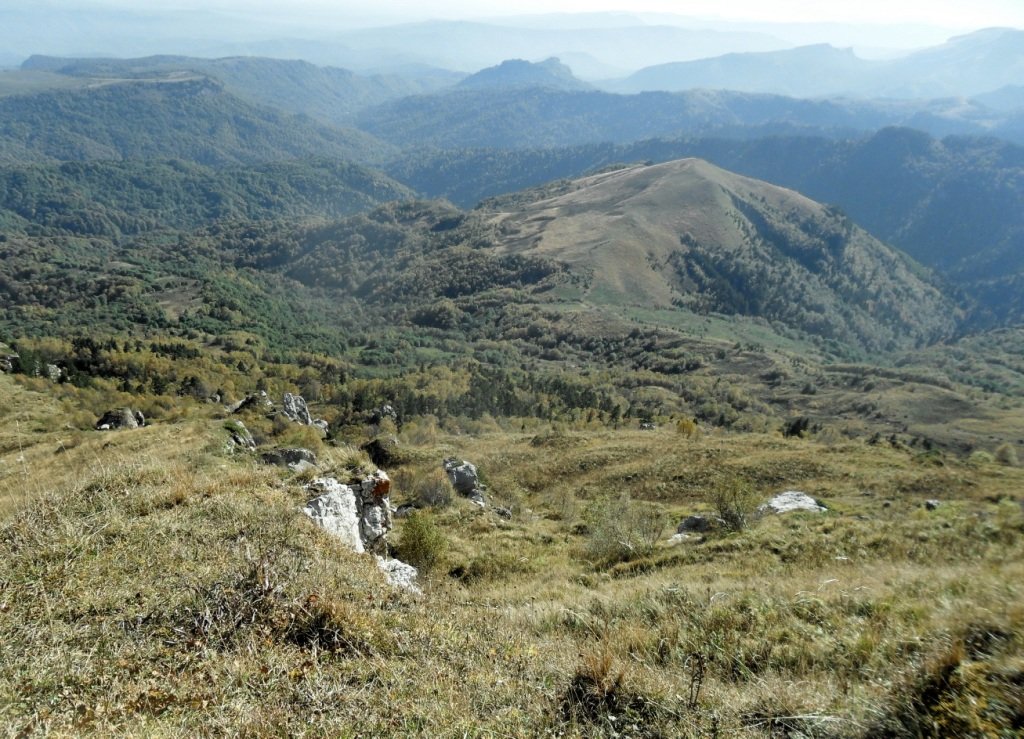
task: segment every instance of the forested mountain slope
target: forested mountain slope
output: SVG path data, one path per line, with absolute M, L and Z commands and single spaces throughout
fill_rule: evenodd
M 105 84 L 75 91 L 49 92 L 0 98 L 0 163 L 15 164 L 72 160 L 181 158 L 216 167 L 317 156 L 365 162 L 381 161 L 393 149 L 360 131 L 331 128 L 303 118 L 252 105 L 226 92 L 222 84 L 204 77 L 178 78 Z

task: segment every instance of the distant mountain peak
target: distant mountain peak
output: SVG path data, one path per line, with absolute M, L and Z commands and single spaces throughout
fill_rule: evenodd
M 512 59 L 506 60 L 495 66 L 486 68 L 466 78 L 459 83 L 458 87 L 475 89 L 486 88 L 498 88 L 502 89 L 530 87 L 540 87 L 564 90 L 582 90 L 591 89 L 590 85 L 573 76 L 572 70 L 554 56 L 543 61 L 534 63 L 521 59 Z

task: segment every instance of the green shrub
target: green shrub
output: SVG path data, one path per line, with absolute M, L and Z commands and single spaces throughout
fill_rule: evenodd
M 402 528 L 397 550 L 398 557 L 424 573 L 428 573 L 438 566 L 448 549 L 448 541 L 443 533 L 434 522 L 430 513 L 416 512 L 407 518 Z

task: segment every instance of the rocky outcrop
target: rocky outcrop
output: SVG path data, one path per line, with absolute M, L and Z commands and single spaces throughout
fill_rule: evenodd
M 319 526 L 339 539 L 348 547 L 361 554 L 365 550 L 360 533 L 360 513 L 356 502 L 355 491 L 347 485 L 343 485 L 333 478 L 317 478 L 306 489 L 318 494 L 308 502 L 303 511 Z
M 366 452 L 372 462 L 378 466 L 393 466 L 401 461 L 400 443 L 396 437 L 388 435 L 389 436 L 379 436 L 364 444 L 360 448 Z
M 302 396 L 290 393 L 285 393 L 283 397 L 282 408 L 282 414 L 289 420 L 298 424 L 317 428 L 325 437 L 329 429 L 328 423 L 322 419 L 314 419 L 309 411 L 307 403 Z
M 399 416 L 397 411 L 391 404 L 385 404 L 375 409 L 370 414 L 369 420 L 371 424 L 378 425 L 387 418 L 398 426 L 399 424 Z
M 818 501 L 805 493 L 797 491 L 786 491 L 777 495 L 759 508 L 758 512 L 762 514 L 780 514 L 798 511 L 825 512 L 827 508 Z
M 14 372 L 15 367 L 18 366 L 20 360 L 19 355 L 3 353 L 4 354 L 0 354 L 0 372 L 6 373 L 10 373 Z
M 308 485 L 306 489 L 317 495 L 305 505 L 304 511 L 316 524 L 340 539 L 347 546 L 357 553 L 370 552 L 377 556 L 378 564 L 391 584 L 419 593 L 415 582 L 417 573 L 415 568 L 405 563 L 387 557 L 387 535 L 393 525 L 390 503 L 390 480 L 385 472 L 379 471 L 367 478 L 345 485 L 333 478 L 318 478 Z
M 229 408 L 230 412 L 235 413 L 240 413 L 248 411 L 263 413 L 268 413 L 274 411 L 274 405 L 267 393 L 261 390 L 260 392 L 248 395 L 243 399 Z
M 248 451 L 255 451 L 257 447 L 256 441 L 246 426 L 240 420 L 232 420 L 225 423 L 225 428 L 230 433 L 229 443 L 232 449 L 239 448 Z
M 482 507 L 486 506 L 484 497 L 485 487 L 480 481 L 476 466 L 470 462 L 452 457 L 443 461 L 443 468 L 456 492 L 460 495 Z
M 393 528 L 390 505 L 390 480 L 385 472 L 379 471 L 366 479 L 347 485 L 342 484 L 333 478 L 317 478 L 306 489 L 320 494 L 306 505 L 306 513 L 324 528 L 336 533 L 357 552 L 369 551 L 384 554 L 387 550 L 387 533 Z M 351 510 L 355 521 L 355 528 L 351 529 L 348 512 L 343 516 L 344 524 L 342 530 L 336 531 L 337 525 L 332 522 L 338 515 L 330 512 L 342 509 Z M 315 512 L 321 509 L 329 513 L 327 523 L 322 523 Z
M 145 419 L 141 411 L 124 408 L 123 409 L 111 410 L 105 412 L 95 425 L 95 429 L 103 431 L 109 430 L 130 429 L 137 429 L 145 426 Z
M 282 411 L 285 416 L 292 421 L 304 425 L 313 425 L 314 420 L 310 414 L 308 407 L 303 397 L 289 393 L 285 393 L 283 397 L 283 406 Z

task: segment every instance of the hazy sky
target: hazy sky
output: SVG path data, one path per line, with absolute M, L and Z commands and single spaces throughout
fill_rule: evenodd
M 102 5 L 135 9 L 203 9 L 230 10 L 247 14 L 299 14 L 305 12 L 343 16 L 389 16 L 413 20 L 431 17 L 456 18 L 475 18 L 491 16 L 559 12 L 593 12 L 617 10 L 633 13 L 668 13 L 717 19 L 792 22 L 797 21 L 855 23 L 913 23 L 970 29 L 999 25 L 1024 28 L 1024 0 L 633 0 L 627 3 L 622 0 L 495 0 L 485 3 L 475 0 L 318 0 L 150 0 L 145 3 L 129 0 L 42 0 L 41 4 L 67 8 Z M 26 0 L 0 0 L 0 6 L 16 6 Z

